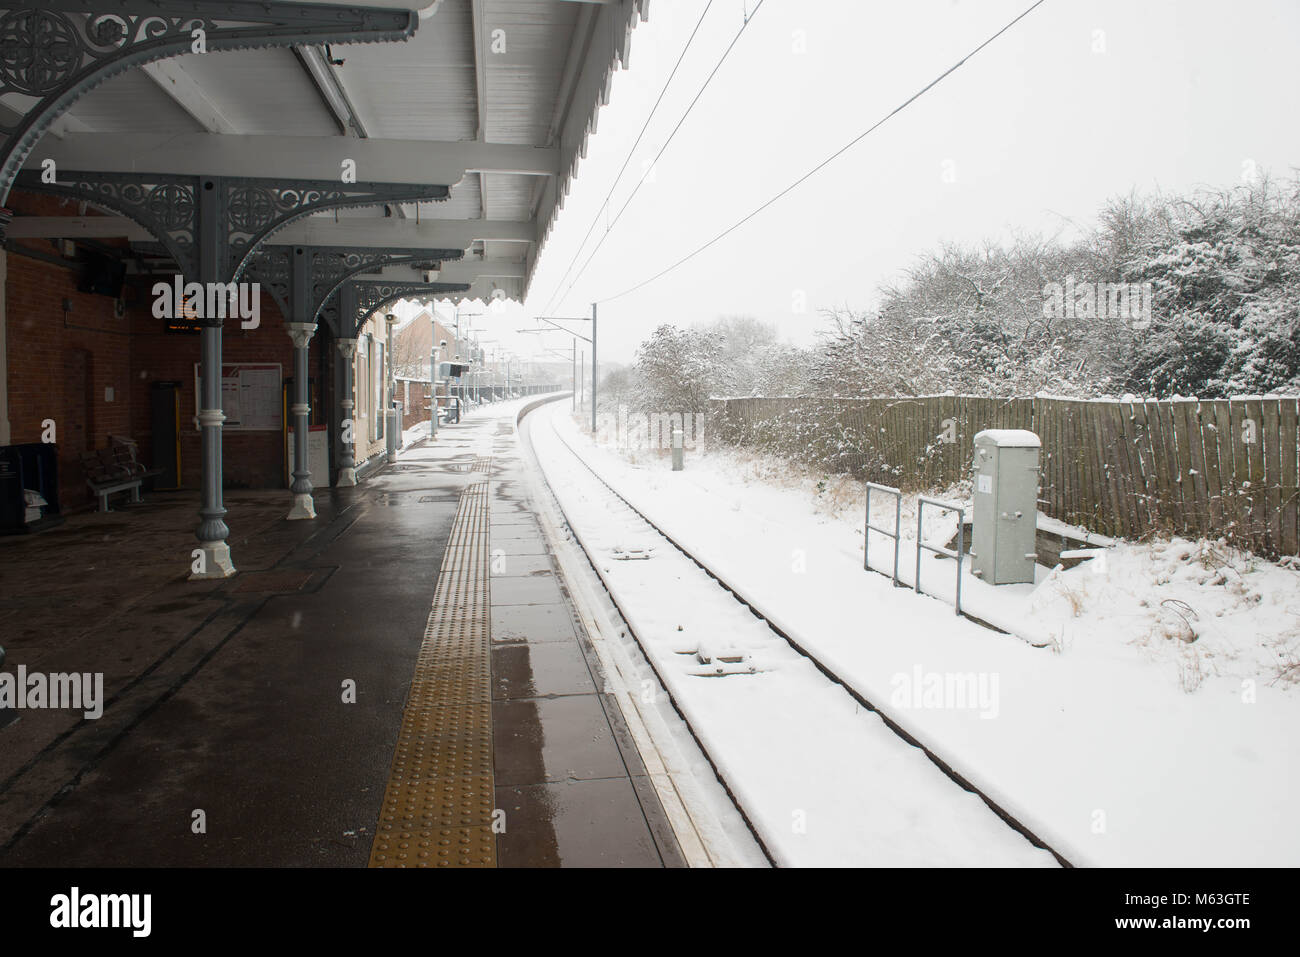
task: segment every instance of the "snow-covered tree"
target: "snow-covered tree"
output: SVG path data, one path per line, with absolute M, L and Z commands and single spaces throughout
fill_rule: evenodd
M 1087 392 L 1111 377 L 1115 339 L 1106 320 L 1091 316 L 1050 317 L 1044 310 L 1044 289 L 1050 284 L 1090 273 L 1088 249 L 1030 237 L 1018 239 L 1008 248 L 989 243 L 978 249 L 945 244 L 937 253 L 921 257 L 899 283 L 881 289 L 881 305 L 873 312 L 837 308 L 823 312 L 828 321 L 824 345 L 814 364 L 813 380 L 827 392 L 844 395 L 908 395 L 951 391 L 1006 395 L 1042 391 Z
M 1300 373 L 1300 339 L 1297 335 L 1297 299 L 1300 295 L 1300 179 L 1281 188 L 1263 176 L 1255 184 L 1166 201 L 1162 209 L 1149 204 L 1142 222 L 1134 224 L 1139 240 L 1130 245 L 1123 272 L 1154 285 L 1154 322 L 1136 337 L 1129 369 L 1129 389 L 1159 394 L 1177 393 L 1210 396 L 1266 391 L 1295 391 Z
M 1100 212 L 1096 229 L 1076 243 L 1027 236 L 974 248 L 948 244 L 918 259 L 897 283 L 884 287 L 875 309 L 827 309 L 823 342 L 809 362 L 812 384 L 821 394 L 898 395 L 956 392 L 1024 396 L 1041 392 L 1080 396 L 1121 394 L 1221 396 L 1251 392 L 1300 390 L 1300 178 L 1281 188 L 1263 179 L 1233 190 L 1200 192 L 1187 197 L 1133 194 L 1110 201 Z M 1140 289 L 1144 314 L 1109 308 L 1101 289 Z M 1051 288 L 1087 292 L 1067 309 L 1051 308 Z
M 719 360 L 721 371 L 717 381 L 711 384 L 714 395 L 740 396 L 772 396 L 795 395 L 805 391 L 807 382 L 807 356 L 804 351 L 781 341 L 776 326 L 748 316 L 727 316 L 704 327 L 703 331 L 715 337 L 720 344 Z
M 729 391 L 732 378 L 731 371 L 723 360 L 723 340 L 717 333 L 703 330 L 685 330 L 663 323 L 637 350 L 635 363 L 639 392 L 639 408 L 664 413 L 701 411 L 707 408 L 707 400 L 715 390 Z

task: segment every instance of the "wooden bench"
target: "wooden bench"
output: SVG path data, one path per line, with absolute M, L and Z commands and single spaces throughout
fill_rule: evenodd
M 86 484 L 99 499 L 99 511 L 109 511 L 108 497 L 112 494 L 122 491 L 130 491 L 132 503 L 141 503 L 140 490 L 144 480 L 163 473 L 161 469 L 149 469 L 137 460 L 138 444 L 128 438 L 110 436 L 110 446 L 106 449 L 81 453 L 80 460 L 86 475 Z
M 142 479 L 149 479 L 163 474 L 165 470 L 161 468 L 148 468 L 139 461 L 139 451 L 138 444 L 134 439 L 109 434 L 113 464 L 125 470 L 130 474 L 137 475 Z

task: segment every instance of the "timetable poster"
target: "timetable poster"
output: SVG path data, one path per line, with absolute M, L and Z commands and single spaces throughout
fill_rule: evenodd
M 222 410 L 226 418 L 222 428 L 227 430 L 248 431 L 280 431 L 283 424 L 281 364 L 276 363 L 223 363 L 221 375 Z M 200 407 L 201 383 L 200 365 L 195 363 L 196 413 Z

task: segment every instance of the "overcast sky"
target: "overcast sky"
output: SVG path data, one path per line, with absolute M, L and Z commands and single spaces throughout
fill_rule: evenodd
M 878 287 L 943 240 L 972 242 L 1024 231 L 1052 234 L 1091 224 L 1105 198 L 1130 191 L 1233 185 L 1252 167 L 1285 178 L 1300 162 L 1300 85 L 1295 78 L 1300 8 L 1294 0 L 1102 0 L 1049 0 L 915 103 L 765 212 L 666 277 L 600 307 L 601 359 L 630 361 L 637 345 L 660 322 L 690 325 L 737 313 L 772 321 L 793 343 L 811 343 L 821 306 L 871 307 Z M 567 202 L 543 253 L 528 301 L 483 321 L 485 333 L 526 349 L 539 338 L 511 333 L 536 313 L 588 316 L 591 302 L 613 296 L 649 277 L 724 230 L 901 103 L 1029 5 L 1028 0 L 914 0 L 905 3 L 846 0 L 763 0 L 716 0 L 613 197 L 611 220 L 742 23 L 745 8 L 753 18 L 729 57 L 581 278 L 563 298 L 553 295 L 705 4 L 704 0 L 656 0 L 632 37 L 630 69 L 619 72 Z M 604 215 L 577 266 L 604 230 Z M 546 344 L 568 350 L 567 338 L 558 334 Z

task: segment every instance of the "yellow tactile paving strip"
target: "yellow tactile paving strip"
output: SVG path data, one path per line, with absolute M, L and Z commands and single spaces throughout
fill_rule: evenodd
M 464 488 L 436 585 L 435 596 L 405 710 L 370 859 L 370 867 L 495 867 L 497 842 L 491 826 L 494 800 L 490 676 L 489 511 L 488 482 L 478 481 Z

